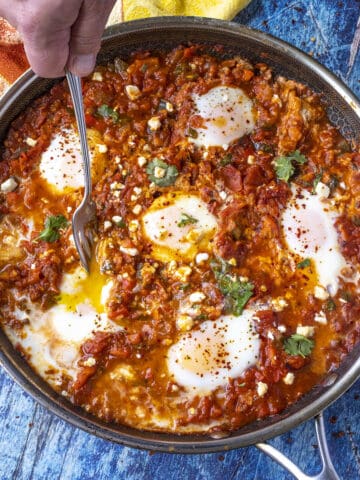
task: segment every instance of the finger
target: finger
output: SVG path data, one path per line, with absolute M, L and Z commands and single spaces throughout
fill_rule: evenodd
M 30 64 L 35 73 L 43 77 L 56 77 L 64 75 L 64 68 L 67 62 L 69 54 L 69 44 L 71 36 L 71 26 L 75 23 L 80 11 L 82 0 L 54 0 L 50 2 L 43 0 L 37 0 L 31 4 L 25 3 L 17 18 L 17 25 L 23 39 L 26 54 Z
M 89 75 L 94 68 L 96 59 L 96 55 L 100 47 L 101 39 L 107 20 L 116 0 L 84 0 L 81 7 L 78 17 L 72 28 L 71 35 L 69 57 L 67 67 L 71 72 L 80 76 Z
M 56 78 L 64 75 L 64 69 L 68 59 L 69 51 L 70 29 L 60 31 L 47 40 L 45 48 L 40 48 L 37 42 L 27 38 L 24 35 L 24 46 L 26 55 L 33 71 L 39 76 L 47 78 Z

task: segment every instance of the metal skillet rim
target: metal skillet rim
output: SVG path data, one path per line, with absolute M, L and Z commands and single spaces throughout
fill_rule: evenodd
M 354 383 L 360 374 L 360 358 L 358 358 L 344 374 L 339 376 L 335 383 L 326 387 L 312 403 L 300 409 L 292 408 L 296 411 L 281 419 L 258 430 L 241 433 L 241 429 L 224 438 L 215 439 L 205 435 L 190 435 L 168 434 L 137 430 L 119 425 L 115 428 L 88 414 L 82 409 L 73 405 L 50 388 L 16 353 L 9 341 L 4 340 L 5 345 L 0 342 L 0 363 L 9 374 L 19 385 L 42 405 L 62 419 L 79 428 L 104 439 L 132 447 L 156 451 L 180 453 L 210 453 L 247 446 L 269 439 L 285 432 L 316 415 L 334 401 Z M 354 94 L 338 79 L 324 67 L 307 55 L 289 44 L 270 35 L 230 22 L 194 17 L 164 17 L 135 21 L 113 26 L 107 29 L 104 38 L 116 37 L 141 31 L 168 30 L 195 29 L 206 31 L 211 35 L 212 30 L 243 34 L 269 44 L 275 49 L 290 52 L 299 63 L 308 65 L 325 81 L 333 86 L 343 99 L 356 113 L 360 118 L 360 104 Z M 15 94 L 19 95 L 28 88 L 35 76 L 30 70 L 23 74 L 0 100 L 0 115 Z M 0 339 L 6 336 L 1 332 Z M 250 425 L 256 426 L 258 421 Z

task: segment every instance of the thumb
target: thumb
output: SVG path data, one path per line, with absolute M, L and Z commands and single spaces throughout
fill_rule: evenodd
M 91 73 L 94 68 L 96 59 L 96 55 L 100 47 L 101 39 L 107 20 L 114 5 L 116 0 L 84 0 L 81 7 L 78 17 L 72 28 L 71 32 L 69 56 L 68 60 L 67 67 L 71 72 L 80 76 L 85 76 Z

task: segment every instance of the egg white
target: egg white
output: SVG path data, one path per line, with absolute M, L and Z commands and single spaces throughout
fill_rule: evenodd
M 340 250 L 337 233 L 334 224 L 337 217 L 337 213 L 331 209 L 329 202 L 325 200 L 320 196 L 310 194 L 307 190 L 298 188 L 293 190 L 293 195 L 287 207 L 284 211 L 281 220 L 282 227 L 289 250 L 302 257 L 312 259 L 315 265 L 318 276 L 318 283 L 327 290 L 331 295 L 335 295 L 339 287 L 339 281 L 341 277 L 341 271 L 348 265 Z
M 39 169 L 41 177 L 45 180 L 50 188 L 57 193 L 62 193 L 80 188 L 84 186 L 84 178 L 80 142 L 78 134 L 72 129 L 64 129 L 54 135 L 47 149 L 42 153 L 40 161 Z M 104 155 L 99 153 L 97 146 L 102 143 L 99 133 L 94 130 L 87 130 L 92 164 L 92 176 L 97 175 L 104 169 Z
M 191 394 L 205 394 L 227 384 L 229 378 L 236 378 L 242 375 L 245 370 L 256 363 L 260 347 L 260 339 L 254 328 L 254 318 L 256 311 L 252 309 L 247 309 L 238 317 L 232 315 L 222 316 L 214 321 L 205 321 L 196 329 L 182 335 L 177 342 L 169 348 L 167 356 L 167 366 L 169 374 L 176 383 L 184 387 Z
M 151 241 L 153 245 L 152 256 L 161 261 L 182 260 L 192 260 L 200 248 L 203 251 L 210 248 L 209 243 L 214 235 L 217 227 L 217 222 L 215 217 L 209 212 L 205 203 L 197 196 L 180 192 L 173 192 L 157 198 L 145 213 L 142 218 L 142 223 L 144 235 Z M 195 219 L 194 223 L 190 223 L 181 226 L 181 221 L 186 214 Z
M 7 333 L 14 344 L 19 344 L 29 357 L 29 361 L 40 375 L 52 384 L 56 386 L 62 373 L 75 380 L 79 370 L 78 361 L 81 355 L 80 347 L 86 340 L 91 339 L 96 332 L 116 332 L 123 328 L 110 320 L 107 315 L 105 306 L 114 282 L 100 278 L 100 274 L 95 273 L 89 277 L 81 268 L 77 268 L 74 272 L 65 274 L 60 289 L 59 303 L 44 312 L 24 296 L 21 300 L 27 304 L 26 310 L 15 309 L 14 316 L 24 325 L 20 333 L 7 327 Z
M 252 100 L 247 96 L 243 90 L 237 87 L 219 86 L 213 88 L 203 95 L 194 94 L 192 97 L 194 104 L 194 114 L 199 115 L 203 120 L 203 127 L 199 128 L 195 128 L 197 134 L 196 138 L 189 139 L 197 145 L 206 147 L 213 146 L 226 146 L 233 141 L 240 138 L 249 133 L 254 129 L 255 123 L 255 118 Z

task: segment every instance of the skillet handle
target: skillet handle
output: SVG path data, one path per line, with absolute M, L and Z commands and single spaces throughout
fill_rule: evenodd
M 331 460 L 327 444 L 324 420 L 321 412 L 319 415 L 315 417 L 315 425 L 320 455 L 322 463 L 322 469 L 320 473 L 314 476 L 308 476 L 301 470 L 290 460 L 282 453 L 274 447 L 265 443 L 260 443 L 256 444 L 256 447 L 269 456 L 286 469 L 298 480 L 308 480 L 312 479 L 323 480 L 340 480 Z

